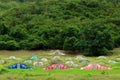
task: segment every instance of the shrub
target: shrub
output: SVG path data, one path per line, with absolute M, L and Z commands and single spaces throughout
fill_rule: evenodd
M 14 50 L 19 49 L 19 44 L 14 40 L 9 40 L 11 41 L 7 41 L 6 44 L 6 49 L 9 50 Z

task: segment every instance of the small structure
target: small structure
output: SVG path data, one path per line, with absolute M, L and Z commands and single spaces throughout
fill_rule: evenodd
M 32 63 L 32 60 L 25 60 L 24 63 L 30 63 L 28 64 Z
M 80 60 L 80 63 L 88 63 L 89 61 L 90 60 L 82 59 L 84 60 Z
M 98 64 L 88 64 L 87 66 L 81 67 L 81 70 L 110 70 L 112 68 Z
M 43 64 L 43 62 L 34 62 L 33 65 L 36 66 L 42 66 Z
M 106 57 L 104 56 L 101 56 L 97 57 L 97 59 L 106 59 Z
M 55 59 L 50 62 L 53 64 L 59 64 L 61 61 L 62 60 L 56 59 Z
M 38 59 L 38 56 L 33 56 L 29 59 L 36 60 Z
M 65 64 L 69 65 L 71 67 L 77 67 L 79 65 L 77 64 L 76 64 L 72 61 L 67 61 Z
M 68 66 L 66 66 L 62 64 L 53 64 L 49 66 L 48 66 L 42 69 L 47 70 L 51 70 L 58 69 L 62 70 L 66 69 L 70 69 L 70 67 Z
M 78 57 L 77 55 L 75 59 L 78 60 L 82 60 L 87 58 L 83 58 L 83 57 L 79 55 Z
M 70 66 L 74 65 L 74 62 L 72 61 L 68 61 L 64 64 L 66 64 Z
M 58 50 L 56 50 L 53 54 L 60 55 L 64 55 L 66 54 L 62 53 Z
M 64 60 L 69 61 L 73 60 L 71 59 L 73 58 L 67 58 Z
M 58 50 L 56 50 L 56 51 L 50 54 L 51 55 L 66 55 Z
M 60 56 L 54 56 L 53 59 L 60 59 Z
M 49 60 L 47 58 L 43 58 L 42 57 L 41 61 L 45 62 Z
M 117 61 L 113 60 L 109 60 L 108 63 L 113 63 L 111 64 L 119 63 Z
M 0 64 L 4 64 L 5 62 L 5 60 L 0 60 Z
M 14 64 L 11 66 L 6 67 L 9 69 L 33 69 L 31 67 L 21 63 L 17 63 L 15 64 Z
M 5 59 L 17 60 L 21 60 L 21 58 L 16 58 L 15 56 L 11 56 L 8 58 Z
M 120 61 L 120 57 L 119 57 L 117 58 L 115 59 L 119 61 Z

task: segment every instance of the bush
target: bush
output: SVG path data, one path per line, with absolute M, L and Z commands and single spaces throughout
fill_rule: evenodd
M 64 42 L 63 47 L 64 50 L 75 50 L 74 44 L 76 44 L 74 42 L 76 41 L 76 37 L 67 37 Z
M 21 49 L 30 50 L 44 49 L 46 49 L 47 43 L 44 39 L 41 38 L 31 37 L 29 39 L 25 40 L 21 40 L 19 43 Z
M 27 30 L 26 32 L 24 28 L 21 28 L 21 26 L 16 26 L 18 27 L 12 27 L 10 30 L 9 35 L 14 38 L 14 39 L 19 41 L 20 40 L 26 39 L 27 37 Z
M 0 35 L 3 35 L 8 33 L 8 27 L 7 27 L 2 23 L 0 23 Z
M 93 27 L 89 28 L 91 27 L 86 27 L 81 30 L 84 30 L 80 33 L 81 37 L 81 38 L 76 41 L 75 44 L 76 49 L 78 49 L 80 51 L 84 52 L 86 56 L 87 55 L 94 56 L 102 55 L 106 55 L 108 52 L 108 50 L 110 50 L 114 48 L 114 43 L 112 38 L 110 34 L 106 29 L 103 28 L 105 27 L 101 27 L 97 26 L 99 27 Z
M 19 45 L 16 41 L 12 40 L 8 41 L 6 43 L 6 49 L 9 50 L 14 50 L 19 49 Z
M 3 72 L 7 72 L 7 70 L 8 69 L 4 68 L 4 66 L 0 65 L 0 74 L 5 73 Z
M 6 48 L 6 42 L 4 41 L 0 41 L 0 50 L 5 50 Z

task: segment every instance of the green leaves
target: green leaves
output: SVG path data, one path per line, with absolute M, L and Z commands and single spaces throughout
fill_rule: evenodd
M 22 28 L 20 27 L 22 26 L 18 26 L 16 27 L 12 27 L 10 30 L 9 35 L 14 38 L 14 39 L 18 41 L 21 40 L 26 39 L 28 35 L 26 30 Z
M 64 42 L 63 47 L 64 50 L 74 50 L 72 51 L 77 50 L 75 48 L 77 47 L 74 47 L 75 41 L 76 41 L 76 37 L 67 37 Z
M 55 49 L 74 50 L 78 50 L 84 54 L 87 55 L 100 55 L 107 54 L 107 52 L 115 47 L 119 47 L 120 39 L 120 18 L 119 20 L 120 13 L 120 9 L 119 1 L 117 0 L 65 0 L 60 0 L 62 1 L 56 0 L 9 0 L 11 1 L 0 0 L 0 48 L 3 49 L 30 49 L 28 50 L 34 49 L 32 50 L 39 49 Z

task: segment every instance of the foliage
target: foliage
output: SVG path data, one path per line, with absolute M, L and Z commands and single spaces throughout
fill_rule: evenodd
M 27 49 L 31 50 L 42 49 L 57 49 L 74 50 L 78 50 L 86 55 L 102 55 L 107 54 L 109 49 L 110 50 L 115 47 L 119 47 L 120 45 L 120 26 L 120 1 L 118 0 L 73 0 L 60 0 L 62 1 L 56 0 L 40 0 L 42 1 L 36 0 L 9 0 L 11 1 L 5 0 L 0 0 L 0 49 L 8 49 L 12 50 L 21 49 Z

